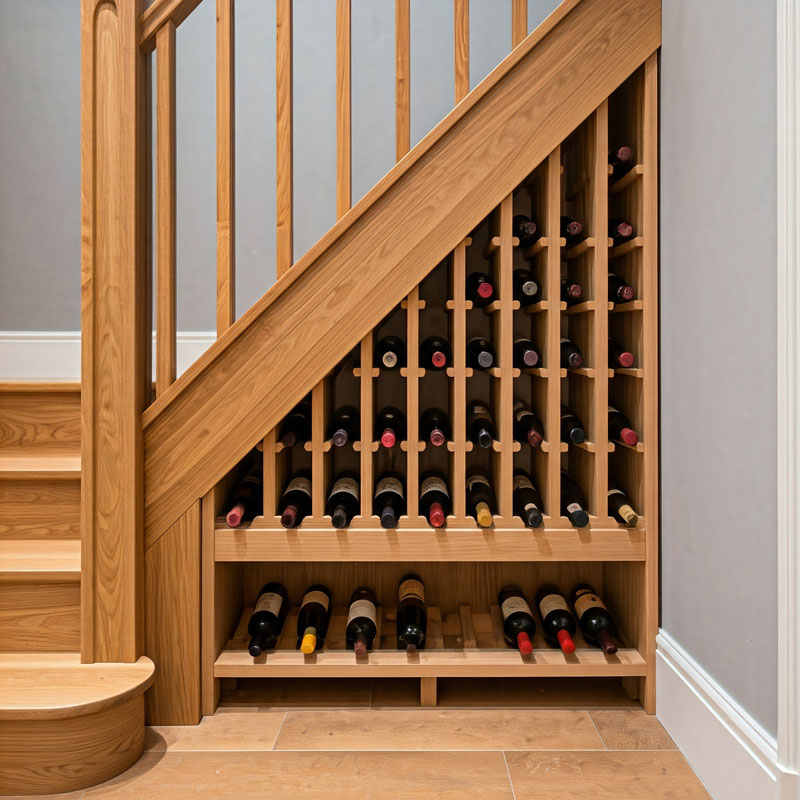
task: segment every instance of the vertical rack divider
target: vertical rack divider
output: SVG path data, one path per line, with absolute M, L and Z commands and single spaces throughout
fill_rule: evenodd
M 378 371 L 373 368 L 373 338 L 371 332 L 361 340 L 360 349 L 360 368 L 353 372 L 360 377 L 360 397 L 361 437 L 359 445 L 360 455 L 360 469 L 361 513 L 362 521 L 367 521 L 371 517 L 372 489 L 373 477 L 372 466 L 373 450 L 372 433 L 373 429 L 374 379 Z
M 415 287 L 408 296 L 404 304 L 406 309 L 407 334 L 406 339 L 407 367 L 400 369 L 406 380 L 407 403 L 406 414 L 407 435 L 406 439 L 407 471 L 406 475 L 407 515 L 409 524 L 418 524 L 419 510 L 419 454 L 420 450 L 418 433 L 419 423 L 419 378 L 425 373 L 419 366 L 419 311 L 425 305 L 419 301 L 419 287 Z
M 328 400 L 328 380 L 325 378 L 314 386 L 312 393 L 311 429 L 312 433 L 310 445 L 306 443 L 306 449 L 311 450 L 312 494 L 312 518 L 317 523 L 322 522 L 325 506 L 325 494 L 328 483 L 325 454 L 330 448 L 330 443 L 325 440 L 325 428 Z
M 277 428 L 274 428 L 267 433 L 262 442 L 263 470 L 263 512 L 264 523 L 267 527 L 274 526 L 275 519 L 278 513 L 278 504 L 281 488 L 281 475 L 279 475 L 277 452 Z

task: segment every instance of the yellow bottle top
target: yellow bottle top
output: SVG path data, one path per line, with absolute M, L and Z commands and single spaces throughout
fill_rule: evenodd
M 487 528 L 492 526 L 492 514 L 488 506 L 485 502 L 479 502 L 476 507 L 476 516 L 478 524 L 482 527 Z
M 631 506 L 627 504 L 622 504 L 619 509 L 619 513 L 628 525 L 633 526 L 637 524 L 638 520 L 638 516 Z
M 300 648 L 301 652 L 305 654 L 310 654 L 314 652 L 316 647 L 317 638 L 315 633 L 306 632 L 303 636 Z

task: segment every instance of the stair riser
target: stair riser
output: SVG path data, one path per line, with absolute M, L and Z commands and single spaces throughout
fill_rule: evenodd
M 59 392 L 4 392 L 0 398 L 0 451 L 11 452 L 23 451 L 28 452 L 40 451 L 78 454 L 80 450 L 80 393 L 76 391 Z
M 80 539 L 80 480 L 52 481 L 32 479 L 15 480 L 0 481 L 0 539 Z
M 0 583 L 0 652 L 12 653 L 59 652 L 78 652 L 80 648 L 80 583 L 13 582 Z

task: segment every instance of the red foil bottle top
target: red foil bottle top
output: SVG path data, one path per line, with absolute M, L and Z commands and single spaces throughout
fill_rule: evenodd
M 381 435 L 380 439 L 382 446 L 389 448 L 393 447 L 396 442 L 396 436 L 394 432 L 391 428 L 386 428 Z
M 367 652 L 367 647 L 366 642 L 363 636 L 359 635 L 354 642 L 354 652 L 357 657 L 363 657 Z
M 619 235 L 623 237 L 628 237 L 632 235 L 633 231 L 632 225 L 626 222 L 622 222 L 617 226 L 616 230 Z
M 568 289 L 568 296 L 572 298 L 580 298 L 582 295 L 582 286 L 578 284 L 571 284 Z
M 521 631 L 517 636 L 517 643 L 519 651 L 523 655 L 530 655 L 533 649 L 531 641 L 527 633 Z
M 562 629 L 557 632 L 557 639 L 562 651 L 566 654 L 572 654 L 575 650 L 575 644 L 568 631 Z
M 295 526 L 297 515 L 297 508 L 293 505 L 288 505 L 285 509 L 281 516 L 281 524 L 288 529 Z
M 281 442 L 284 447 L 291 447 L 295 445 L 297 441 L 297 437 L 295 433 L 290 431 L 285 433 L 281 439 Z
M 583 229 L 582 223 L 576 220 L 572 220 L 574 221 L 569 222 L 566 228 L 567 232 L 570 236 L 575 236 L 581 233 Z
M 629 286 L 625 286 L 619 289 L 618 295 L 622 300 L 627 301 L 632 300 L 634 296 L 634 292 L 633 287 Z
M 540 445 L 543 441 L 543 437 L 535 430 L 531 429 L 528 433 L 527 438 L 528 445 L 532 447 L 536 447 Z
M 430 433 L 429 440 L 431 444 L 438 447 L 445 443 L 445 436 L 443 431 L 438 428 L 433 428 Z
M 612 655 L 617 652 L 617 646 L 612 636 L 606 629 L 598 631 L 598 640 L 605 654 Z
M 346 430 L 342 429 L 337 429 L 339 430 L 335 431 L 332 437 L 332 441 L 333 445 L 339 447 L 343 446 L 347 443 L 348 439 L 348 435 Z
M 229 527 L 234 528 L 240 525 L 244 515 L 244 506 L 241 504 L 236 504 L 228 513 L 226 517 L 226 521 Z
M 443 527 L 445 523 L 445 516 L 441 503 L 433 502 L 430 507 L 429 517 L 431 525 L 436 528 Z
M 624 368 L 629 368 L 633 366 L 634 362 L 634 357 L 632 353 L 626 351 L 621 353 L 618 357 L 618 363 Z
M 523 359 L 523 363 L 529 368 L 533 368 L 538 364 L 539 358 L 538 354 L 534 349 L 529 349 L 524 352 Z
M 432 355 L 431 360 L 433 365 L 438 368 L 444 367 L 446 363 L 446 356 L 443 352 L 436 350 Z
M 635 430 L 626 427 L 621 429 L 620 436 L 622 441 L 626 444 L 630 446 L 634 446 L 638 443 L 639 439 L 637 432 Z
M 490 298 L 493 294 L 493 288 L 492 284 L 486 281 L 478 285 L 477 292 L 481 298 L 486 299 Z

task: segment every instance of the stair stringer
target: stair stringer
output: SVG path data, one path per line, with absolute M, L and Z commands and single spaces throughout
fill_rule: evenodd
M 145 543 L 148 547 L 195 501 L 228 471 L 341 359 L 558 145 L 661 45 L 661 0 L 566 0 L 426 137 L 272 287 L 204 355 L 143 414 L 145 479 Z

